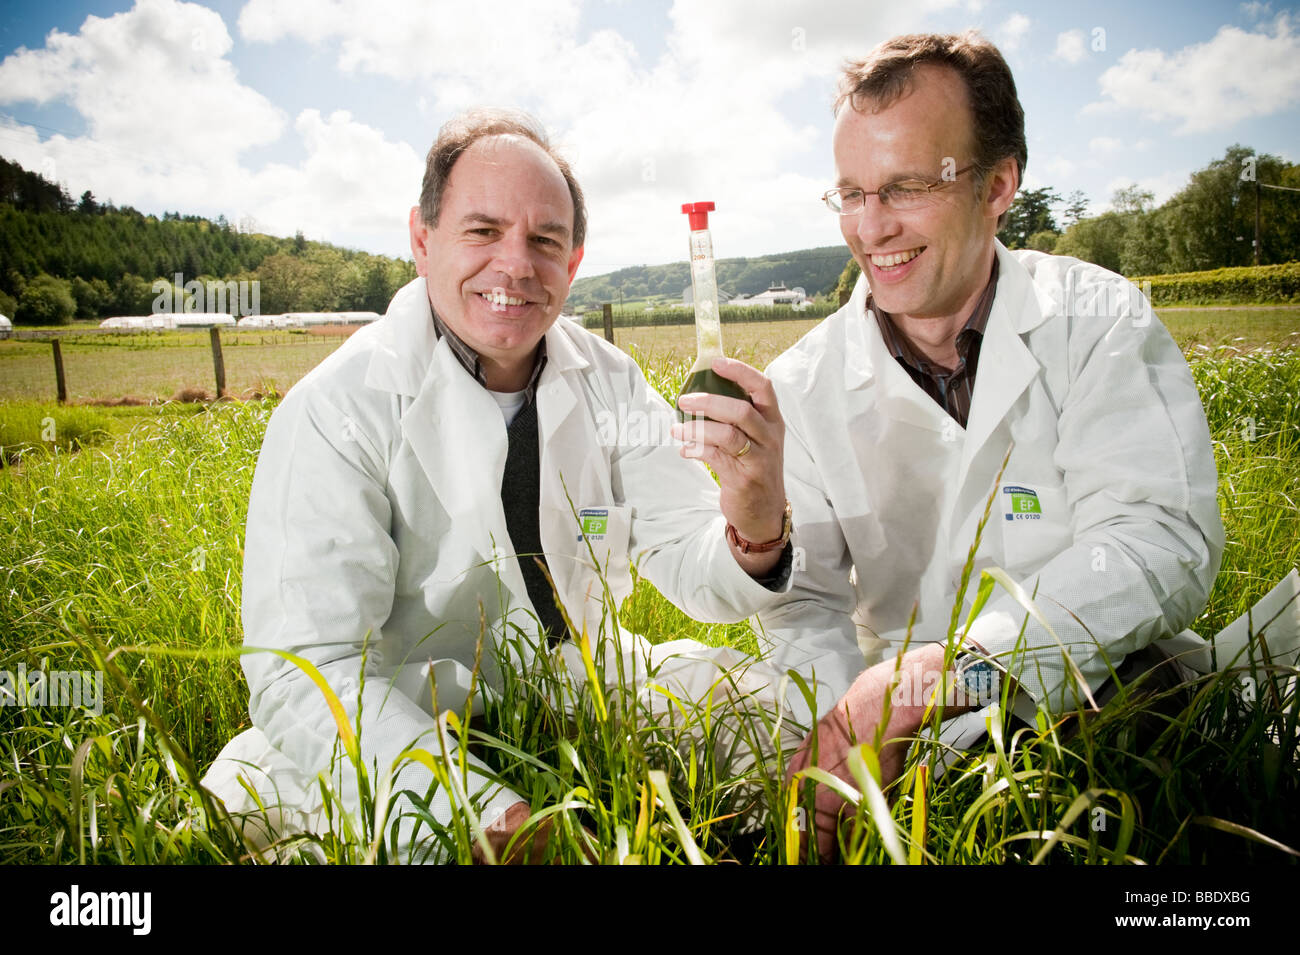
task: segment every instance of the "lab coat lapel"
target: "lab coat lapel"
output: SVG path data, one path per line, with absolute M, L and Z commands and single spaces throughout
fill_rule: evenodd
M 401 419 L 403 431 L 457 533 L 466 533 L 485 560 L 511 550 L 500 494 L 508 443 L 500 410 L 487 391 L 461 367 L 445 341 L 436 346 L 424 387 Z
M 891 353 L 880 330 L 876 316 L 870 310 L 864 310 L 865 324 L 863 331 L 869 366 L 873 372 L 876 385 L 880 390 L 875 400 L 886 416 L 930 431 L 944 431 L 950 418 L 941 406 L 919 387 Z
M 999 281 L 980 351 L 976 379 L 959 473 L 959 486 L 964 490 L 971 473 L 972 463 L 999 431 L 1010 410 L 1041 370 L 1040 364 L 1023 342 L 1020 333 L 1029 331 L 1042 321 L 1027 271 L 998 243 Z M 996 448 L 996 459 L 1000 464 L 1007 447 Z M 981 481 L 991 480 L 993 475 L 979 475 Z M 966 495 L 960 494 L 954 499 L 961 501 Z
M 574 347 L 563 330 L 553 325 L 546 338 L 547 363 L 538 385 L 538 418 L 541 447 L 541 475 L 542 543 L 548 555 L 548 567 L 559 593 L 566 598 L 570 597 L 578 565 L 570 558 L 576 551 L 576 541 L 579 534 L 575 511 L 588 504 L 608 501 L 608 466 L 595 439 L 594 425 L 588 422 L 587 404 L 581 392 L 581 370 L 589 363 Z

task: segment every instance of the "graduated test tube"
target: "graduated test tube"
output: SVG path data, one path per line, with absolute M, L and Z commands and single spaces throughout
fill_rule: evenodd
M 749 401 L 747 394 L 735 382 L 718 376 L 711 368 L 713 358 L 723 356 L 716 277 L 710 231 L 708 227 L 708 213 L 715 210 L 714 202 L 697 202 L 682 205 L 682 212 L 689 216 L 690 230 L 690 263 L 693 292 L 697 346 L 697 356 L 681 391 L 682 395 L 695 392 L 705 392 Z

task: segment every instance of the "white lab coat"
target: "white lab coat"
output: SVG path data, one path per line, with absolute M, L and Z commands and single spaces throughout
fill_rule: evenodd
M 1218 568 L 1225 539 L 1216 502 L 1216 470 L 1204 412 L 1184 357 L 1138 291 L 1116 274 L 1071 258 L 1008 250 L 998 243 L 999 281 L 982 345 L 968 426 L 964 430 L 912 381 L 886 347 L 874 317 L 864 312 L 868 283 L 862 278 L 849 301 L 769 367 L 786 423 L 786 483 L 793 504 L 798 547 L 791 590 L 778 606 L 760 615 L 777 665 L 816 673 L 822 682 L 818 711 L 834 703 L 863 668 L 900 650 L 914 602 L 919 604 L 913 642 L 945 639 L 962 570 L 991 492 L 997 487 L 960 619 L 964 623 L 983 567 L 1001 566 L 1028 590 L 1094 691 L 1128 652 L 1187 627 L 1204 607 Z M 1000 588 L 970 629 L 969 638 L 1011 669 L 1020 683 L 1016 713 L 1031 716 L 1035 705 L 1058 711 L 1083 698 L 1068 676 L 1061 648 L 1036 621 L 1029 621 L 1022 646 L 1038 652 L 1014 654 L 1025 612 Z M 997 476 L 1009 447 L 1012 452 L 1000 481 Z
M 398 291 L 384 319 L 360 331 L 292 389 L 271 418 L 255 474 L 248 515 L 243 596 L 244 644 L 296 653 L 317 666 L 355 720 L 365 637 L 370 634 L 360 736 L 364 763 L 382 773 L 415 741 L 437 754 L 428 672 L 436 677 L 439 712 L 465 709 L 482 618 L 489 628 L 479 681 L 489 692 L 501 683 L 493 643 L 516 628 L 537 640 L 532 608 L 506 528 L 500 492 L 507 450 L 506 426 L 495 400 L 458 363 L 447 342 L 436 338 L 423 278 Z M 616 602 L 631 592 L 629 556 L 663 593 L 694 618 L 726 622 L 741 621 L 778 596 L 749 577 L 728 553 L 715 483 L 701 464 L 683 459 L 668 435 L 673 413 L 628 356 L 562 317 L 546 334 L 547 361 L 536 390 L 541 452 L 540 530 L 550 572 L 571 619 L 594 634 L 601 628 L 603 590 L 588 545 L 595 551 Z M 278 790 L 290 828 L 320 828 L 314 774 L 329 767 L 338 737 L 323 695 L 299 668 L 268 652 L 244 655 L 254 729 L 229 744 L 206 780 L 233 812 L 255 808 L 235 778 L 242 771 L 269 802 Z M 395 787 L 424 792 L 433 777 L 425 768 L 408 764 Z M 728 655 L 682 640 L 676 648 L 726 665 Z M 585 541 L 574 512 L 594 507 L 606 523 L 589 524 Z M 503 790 L 485 802 L 488 814 L 518 798 Z M 440 791 L 433 814 L 448 819 L 448 794 Z M 345 773 L 339 784 L 354 807 L 355 782 Z M 470 796 L 486 779 L 474 775 L 466 784 Z

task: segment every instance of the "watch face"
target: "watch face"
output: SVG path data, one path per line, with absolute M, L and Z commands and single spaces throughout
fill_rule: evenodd
M 973 657 L 966 657 L 959 660 L 956 667 L 960 685 L 966 698 L 965 703 L 980 708 L 990 705 L 997 701 L 1000 693 L 1000 671 L 988 661 Z

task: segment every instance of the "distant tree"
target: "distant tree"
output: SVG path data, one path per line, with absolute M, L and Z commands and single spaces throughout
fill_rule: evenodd
M 1283 184 L 1296 175 L 1295 168 L 1274 155 L 1260 154 L 1249 148 L 1236 144 L 1227 149 L 1224 156 L 1192 175 L 1188 185 L 1161 208 L 1166 214 L 1170 268 L 1176 272 L 1252 264 L 1256 194 L 1255 183 Z M 1300 255 L 1299 217 L 1294 205 L 1300 197 L 1289 193 L 1260 189 L 1262 265 L 1290 261 Z
M 16 312 L 17 308 L 17 299 L 3 291 L 0 291 L 0 313 L 12 319 Z
M 1067 204 L 1064 213 L 1064 227 L 1068 228 L 1086 216 L 1089 203 L 1084 193 L 1080 190 L 1073 190 L 1066 199 Z
M 1169 272 L 1168 236 L 1163 211 L 1150 211 L 1137 214 L 1131 219 L 1121 247 L 1121 272 L 1128 276 L 1150 275 Z
M 1008 211 L 1007 223 L 999 232 L 999 237 L 1008 248 L 1014 249 L 1027 247 L 1030 236 L 1043 231 L 1058 232 L 1051 207 L 1062 200 L 1050 186 L 1037 189 L 1020 191 Z
M 1044 230 L 1035 233 L 1029 237 L 1025 247 L 1032 250 L 1049 253 L 1053 252 L 1060 237 L 1059 232 Z
M 1081 220 L 1069 228 L 1056 243 L 1054 250 L 1055 254 L 1072 256 L 1101 266 L 1116 272 L 1121 271 L 1121 253 L 1126 231 L 1126 217 L 1114 212 L 1108 212 L 1099 216 Z
M 150 314 L 152 304 L 156 296 L 151 283 L 138 275 L 127 273 L 119 278 L 113 287 L 113 312 L 125 316 Z
M 384 313 L 391 298 L 394 290 L 390 288 L 387 270 L 382 260 L 373 259 L 366 270 L 361 305 L 361 310 Z
M 106 282 L 98 278 L 87 280 L 78 276 L 71 279 L 71 291 L 76 304 L 76 318 L 95 318 L 106 314 L 111 307 L 113 299 L 112 290 Z
M 99 211 L 99 207 L 95 201 L 93 194 L 90 190 L 86 190 L 81 196 L 77 206 L 78 213 L 85 215 L 94 215 Z
M 76 304 L 67 281 L 42 273 L 29 281 L 23 291 L 14 318 L 15 323 L 39 325 L 69 324 L 76 313 Z
M 832 294 L 836 302 L 844 300 L 845 296 L 851 293 L 861 273 L 861 269 L 855 258 L 850 256 L 841 273 Z
M 1152 210 L 1154 206 L 1154 194 L 1149 190 L 1143 189 L 1136 184 L 1114 190 L 1112 195 L 1111 204 L 1113 211 L 1123 214 L 1141 214 Z

